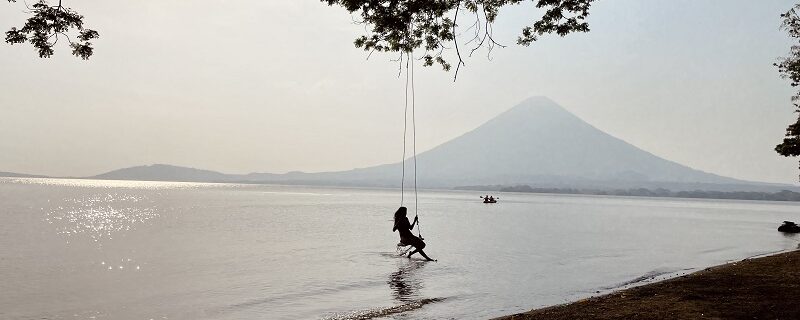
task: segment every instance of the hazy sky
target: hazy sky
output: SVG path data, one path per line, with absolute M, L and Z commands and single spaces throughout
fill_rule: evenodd
M 340 170 L 399 161 L 402 144 L 403 79 L 398 77 L 394 56 L 374 55 L 369 59 L 351 43 L 362 30 L 341 7 L 329 7 L 316 0 L 163 1 L 149 0 L 126 1 L 64 0 L 86 16 L 86 25 L 101 32 L 94 57 L 88 62 L 72 57 L 67 47 L 59 44 L 52 59 L 39 59 L 30 45 L 0 46 L 0 171 L 76 176 L 91 175 L 127 166 L 163 163 L 217 170 L 230 173 Z M 787 52 L 792 42 L 779 27 L 779 16 L 796 1 L 599 0 L 590 15 L 591 32 L 561 38 L 550 36 L 528 48 L 513 45 L 523 25 L 541 14 L 529 6 L 512 7 L 501 12 L 494 37 L 509 48 L 495 50 L 490 61 L 481 53 L 468 60 L 457 81 L 437 68 L 417 69 L 418 150 L 426 150 L 472 129 L 531 95 L 546 95 L 596 127 L 659 156 L 709 172 L 742 179 L 792 183 L 797 179 L 797 160 L 781 158 L 772 150 L 795 115 L 789 100 L 792 90 L 771 64 Z M 24 23 L 23 4 L 0 3 L 0 28 L 4 31 Z

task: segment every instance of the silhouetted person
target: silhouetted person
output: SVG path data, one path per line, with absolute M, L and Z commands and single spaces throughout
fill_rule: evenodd
M 394 213 L 394 224 L 393 231 L 398 231 L 400 235 L 400 243 L 413 246 L 415 249 L 408 254 L 409 259 L 414 254 L 418 252 L 429 261 L 435 261 L 427 256 L 422 249 L 426 246 L 422 239 L 414 235 L 411 230 L 418 221 L 416 216 L 413 223 L 409 223 L 407 216 L 407 207 L 401 207 Z
M 490 203 L 492 201 L 495 201 L 492 195 L 491 197 L 490 195 L 489 199 Z

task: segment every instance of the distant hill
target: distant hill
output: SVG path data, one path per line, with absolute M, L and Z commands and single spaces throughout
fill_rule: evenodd
M 497 116 L 472 131 L 418 155 L 417 163 L 419 170 L 417 176 L 420 187 L 452 188 L 459 186 L 498 185 L 529 185 L 534 187 L 607 189 L 614 188 L 666 188 L 671 190 L 778 191 L 792 186 L 738 180 L 701 171 L 661 158 L 614 137 L 588 124 L 546 97 L 533 97 Z M 92 177 L 99 179 L 147 180 L 162 181 L 278 183 L 323 185 L 396 187 L 400 185 L 401 163 L 395 163 L 345 171 L 313 173 L 293 172 L 284 174 L 262 173 L 234 175 L 205 170 L 164 165 L 142 166 L 118 170 Z M 413 175 L 413 168 L 407 160 L 406 177 Z
M 22 178 L 47 178 L 47 176 L 17 173 L 7 172 L 0 172 L 0 177 Z
M 225 182 L 235 180 L 236 175 L 229 175 L 213 171 L 190 168 L 161 164 L 150 165 L 133 167 L 116 170 L 91 177 L 93 179 L 118 180 L 167 181 L 200 182 Z

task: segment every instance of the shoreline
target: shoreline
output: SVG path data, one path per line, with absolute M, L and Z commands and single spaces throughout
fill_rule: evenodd
M 692 273 L 584 299 L 569 303 L 536 309 L 526 312 L 495 318 L 495 320 L 540 319 L 697 319 L 701 318 L 724 319 L 800 319 L 800 249 L 770 255 L 753 257 L 708 268 Z
M 635 198 L 656 199 L 703 200 L 734 201 L 757 201 L 796 204 L 800 203 L 800 192 L 790 191 L 794 187 L 790 185 L 780 191 L 718 191 L 702 189 L 696 189 L 692 191 L 677 191 L 663 190 L 673 193 L 668 195 L 652 193 L 659 189 L 649 190 L 645 188 L 621 189 L 610 189 L 606 190 L 596 189 L 550 188 L 537 188 L 546 190 L 537 191 L 497 190 L 490 188 L 477 188 L 481 186 L 430 187 L 420 188 L 420 190 L 469 192 L 494 193 L 550 195 L 573 196 L 589 196 Z M 166 179 L 121 179 L 92 177 L 62 177 L 0 172 L 0 179 L 25 179 L 68 180 L 126 182 L 167 183 L 187 183 L 233 185 L 257 185 L 295 187 L 314 187 L 318 188 L 398 190 L 399 186 L 380 185 L 314 182 L 280 180 L 276 181 L 244 180 Z M 644 194 L 635 194 L 639 189 L 651 192 Z M 747 194 L 747 196 L 730 196 L 735 194 Z M 560 191 L 546 191 L 548 190 L 562 190 Z M 705 195 L 699 197 L 697 193 Z

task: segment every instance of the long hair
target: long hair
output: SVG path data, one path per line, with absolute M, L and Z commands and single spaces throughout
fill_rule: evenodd
M 407 208 L 402 206 L 397 209 L 394 215 L 394 224 L 393 231 L 397 230 L 398 223 L 401 219 L 405 217 L 407 213 Z
M 402 206 L 398 208 L 394 215 L 394 219 L 396 220 L 402 217 L 406 216 L 407 212 L 407 208 L 403 206 Z

